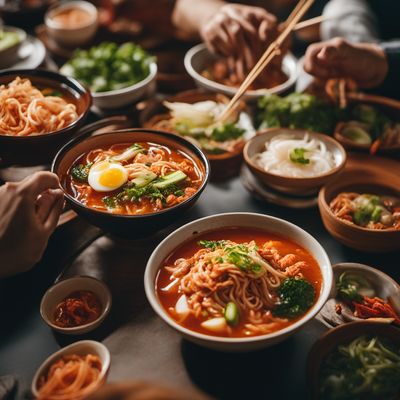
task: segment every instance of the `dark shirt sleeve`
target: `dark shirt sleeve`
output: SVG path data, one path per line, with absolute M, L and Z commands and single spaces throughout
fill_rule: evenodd
M 379 94 L 395 98 L 400 99 L 400 40 L 393 41 L 380 43 L 381 48 L 386 52 L 389 68 L 388 74 L 383 83 L 377 88 L 373 91 Z

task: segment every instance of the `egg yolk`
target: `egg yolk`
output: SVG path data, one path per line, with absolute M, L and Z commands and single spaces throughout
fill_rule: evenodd
M 112 188 L 113 187 L 117 187 L 123 183 L 125 179 L 124 172 L 119 169 L 115 168 L 111 168 L 102 172 L 99 177 L 98 182 L 102 185 L 106 187 Z

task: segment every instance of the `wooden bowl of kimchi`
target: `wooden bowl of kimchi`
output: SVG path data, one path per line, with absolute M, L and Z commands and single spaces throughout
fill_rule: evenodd
M 72 140 L 61 149 L 53 161 L 52 170 L 60 178 L 61 186 L 67 201 L 76 212 L 91 223 L 116 236 L 137 239 L 150 236 L 174 222 L 184 211 L 193 206 L 206 186 L 209 176 L 209 165 L 207 159 L 200 149 L 183 138 L 171 133 L 137 128 L 108 132 L 87 138 L 79 137 Z
M 383 252 L 395 251 L 400 249 L 400 188 L 399 163 L 395 161 L 374 156 L 358 156 L 352 155 L 348 166 L 339 178 L 331 182 L 320 190 L 318 198 L 318 204 L 322 220 L 329 233 L 336 239 L 347 246 L 361 251 L 378 253 Z
M 168 97 L 163 101 L 157 100 L 147 103 L 139 116 L 139 121 L 142 127 L 150 129 L 158 129 L 176 134 L 184 137 L 190 140 L 201 148 L 210 162 L 211 168 L 211 179 L 216 181 L 226 179 L 238 175 L 243 159 L 242 151 L 245 144 L 250 138 L 254 136 L 255 132 L 249 110 L 245 103 L 241 102 L 233 119 L 235 120 L 234 125 L 243 130 L 243 134 L 236 139 L 230 139 L 218 142 L 201 139 L 197 139 L 196 135 L 192 136 L 178 129 L 168 105 L 173 104 L 184 103 L 189 106 L 194 104 L 199 105 L 209 102 L 214 102 L 220 104 L 228 103 L 229 98 L 221 94 L 205 93 L 199 90 L 190 90 Z

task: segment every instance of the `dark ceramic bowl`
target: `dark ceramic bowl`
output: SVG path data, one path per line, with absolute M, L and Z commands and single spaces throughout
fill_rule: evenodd
M 241 146 L 239 146 L 232 152 L 227 152 L 220 154 L 213 154 L 205 152 L 211 166 L 211 179 L 214 181 L 220 181 L 238 175 L 243 159 L 243 153 L 242 153 L 245 141 Z M 163 120 L 168 120 L 170 117 L 167 109 L 161 100 L 155 100 L 150 102 L 149 102 L 141 112 L 139 118 L 140 125 L 145 128 L 154 129 L 157 123 Z M 171 102 L 180 102 L 192 104 L 195 103 L 208 100 L 217 101 L 217 94 L 207 93 L 197 90 L 188 90 L 167 98 L 164 100 Z M 176 131 L 172 131 L 170 132 L 179 135 Z
M 17 77 L 27 78 L 31 81 L 33 85 L 41 89 L 50 88 L 60 92 L 67 97 L 69 102 L 75 104 L 78 114 L 78 118 L 72 123 L 66 127 L 60 130 L 40 135 L 22 136 L 9 136 L 0 134 L 0 167 L 14 164 L 25 165 L 33 165 L 50 163 L 61 146 L 71 139 L 78 130 L 83 124 L 90 110 L 92 99 L 90 92 L 75 79 L 69 78 L 54 72 L 39 69 L 37 70 L 6 70 L 0 73 L 0 85 L 4 85 L 9 83 Z
M 392 325 L 382 323 L 366 321 L 360 321 L 341 325 L 326 332 L 313 346 L 308 356 L 307 363 L 307 372 L 308 386 L 311 392 L 310 399 L 315 400 L 322 399 L 319 395 L 319 373 L 323 362 L 328 355 L 339 345 L 348 343 L 360 336 L 367 335 L 383 337 L 388 339 L 397 346 L 400 344 L 400 330 Z
M 135 239 L 147 237 L 152 235 L 176 221 L 182 213 L 194 205 L 207 184 L 209 176 L 209 164 L 206 157 L 199 148 L 181 137 L 166 132 L 142 129 L 125 129 L 127 130 L 114 131 L 86 138 L 81 137 L 73 139 L 58 152 L 52 164 L 52 171 L 59 176 L 62 189 L 68 202 L 77 213 L 94 225 L 115 236 Z M 66 189 L 65 182 L 68 170 L 78 157 L 92 149 L 109 146 L 113 144 L 147 141 L 178 149 L 187 154 L 194 160 L 203 174 L 203 183 L 195 194 L 185 201 L 177 205 L 158 212 L 139 215 L 119 215 L 97 210 L 87 207 L 73 197 Z
M 9 0 L 0 6 L 0 13 L 5 23 L 11 25 L 29 29 L 43 22 L 45 12 L 46 12 L 49 7 L 57 2 L 57 0 L 32 0 L 28 1 L 24 0 L 16 1 L 18 0 Z

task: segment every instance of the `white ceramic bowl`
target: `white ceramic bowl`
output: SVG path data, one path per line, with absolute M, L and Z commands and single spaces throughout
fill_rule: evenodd
M 60 281 L 49 288 L 44 295 L 41 301 L 40 308 L 40 312 L 43 319 L 51 328 L 61 333 L 71 335 L 80 335 L 96 329 L 103 321 L 110 312 L 112 301 L 112 296 L 107 286 L 102 282 L 95 278 L 87 276 L 77 276 Z M 54 313 L 57 306 L 61 301 L 71 293 L 80 290 L 88 290 L 93 292 L 98 298 L 102 305 L 102 310 L 100 316 L 95 320 L 86 324 L 74 327 L 63 327 L 57 326 L 54 322 Z
M 104 92 L 97 92 L 99 93 L 92 92 L 93 102 L 94 106 L 103 109 L 114 109 L 130 105 L 140 100 L 146 96 L 152 95 L 156 91 L 156 86 L 157 64 L 153 61 L 150 65 L 150 73 L 145 79 L 135 84 L 121 89 Z
M 165 238 L 157 247 L 152 254 L 146 266 L 144 281 L 146 295 L 153 309 L 164 321 L 188 340 L 203 346 L 223 351 L 237 352 L 253 350 L 267 347 L 279 343 L 293 334 L 300 329 L 318 313 L 328 298 L 332 287 L 332 270 L 330 261 L 325 251 L 315 238 L 292 223 L 271 216 L 259 214 L 238 212 L 234 213 L 219 214 L 196 220 L 181 227 Z M 313 255 L 321 270 L 323 281 L 320 294 L 314 306 L 299 320 L 293 324 L 279 331 L 259 336 L 236 338 L 219 337 L 195 332 L 180 325 L 172 319 L 160 303 L 156 294 L 155 283 L 157 274 L 167 256 L 183 243 L 209 231 L 224 229 L 230 227 L 237 227 L 261 229 L 290 239 L 297 243 Z
M 98 27 L 98 15 L 97 8 L 92 4 L 86 1 L 68 1 L 55 6 L 48 11 L 45 16 L 45 24 L 48 35 L 51 38 L 61 46 L 72 47 L 77 47 L 88 43 L 94 36 Z M 54 16 L 62 11 L 64 11 L 73 8 L 79 8 L 89 13 L 90 18 L 86 24 L 75 28 L 69 28 L 62 25 L 53 20 Z
M 18 34 L 19 38 L 19 42 L 15 44 L 0 51 L 0 68 L 6 68 L 11 66 L 17 62 L 19 57 L 18 54 L 19 50 L 24 42 L 26 41 L 27 35 L 25 31 L 16 27 L 8 26 L 3 27 L 4 32 L 14 32 Z
M 82 340 L 84 341 L 79 341 L 63 348 L 49 356 L 38 369 L 35 374 L 32 381 L 31 388 L 34 398 L 37 398 L 38 394 L 38 382 L 40 377 L 45 374 L 52 364 L 58 360 L 63 356 L 72 354 L 81 355 L 93 354 L 99 357 L 102 363 L 102 367 L 98 381 L 100 386 L 105 383 L 110 366 L 110 354 L 108 349 L 100 342 L 89 340 Z
M 201 75 L 202 71 L 218 58 L 217 56 L 208 51 L 206 45 L 202 43 L 191 48 L 186 54 L 184 60 L 184 64 L 187 72 L 194 80 L 197 86 L 212 92 L 222 93 L 228 96 L 233 97 L 237 90 L 237 89 L 208 79 Z M 269 89 L 250 90 L 246 92 L 243 98 L 247 100 L 256 100 L 266 94 L 279 94 L 287 91 L 294 87 L 298 76 L 297 61 L 295 57 L 291 53 L 287 53 L 283 58 L 282 67 L 283 71 L 288 76 L 288 80 L 281 84 L 273 88 Z

